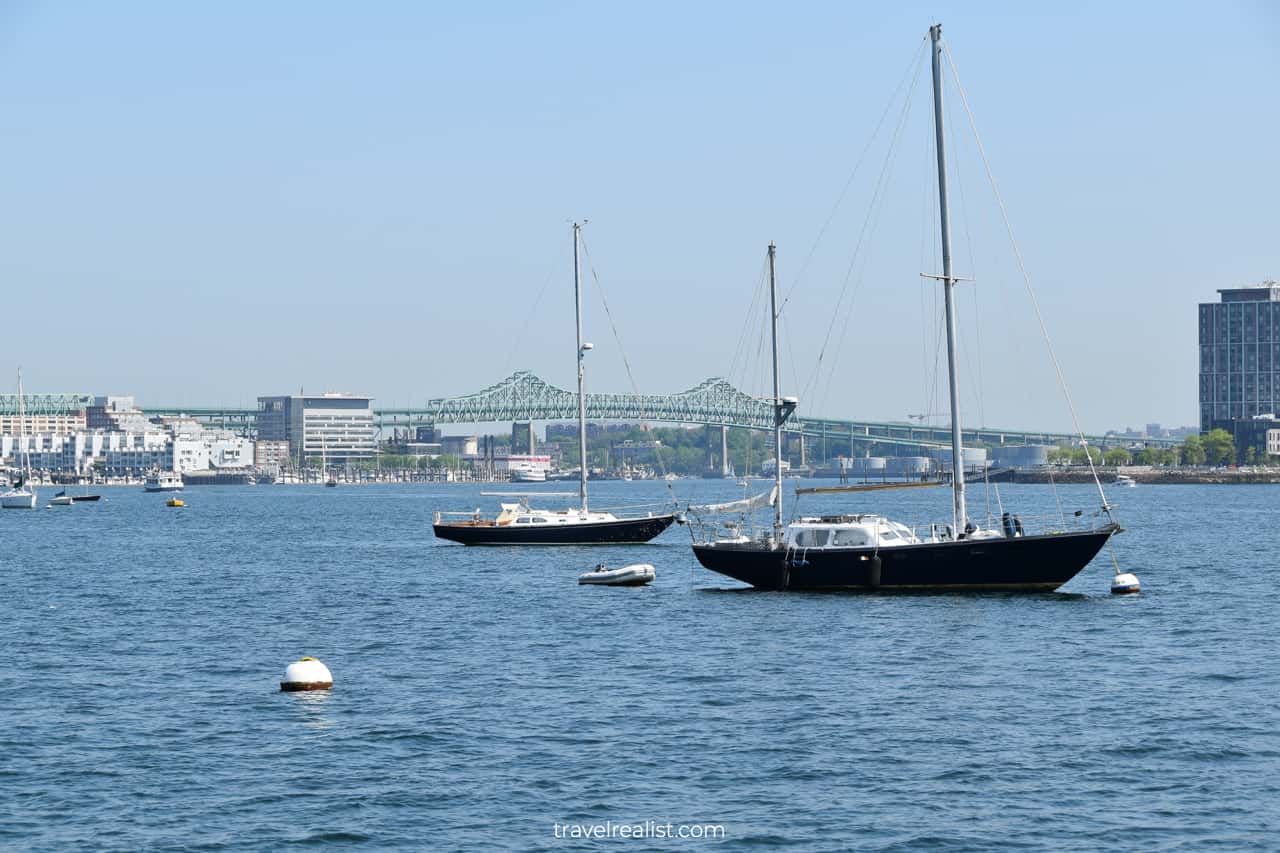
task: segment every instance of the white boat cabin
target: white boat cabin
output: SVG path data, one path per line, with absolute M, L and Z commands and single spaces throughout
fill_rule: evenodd
M 500 503 L 501 510 L 493 522 L 499 525 L 565 525 L 585 523 L 596 523 L 616 520 L 616 516 L 607 512 L 591 512 L 583 513 L 577 509 L 556 511 L 532 509 L 523 503 Z
M 952 537 L 949 525 L 931 525 L 927 538 L 921 539 L 909 526 L 875 515 L 860 515 L 848 515 L 799 518 L 787 526 L 784 539 L 785 548 L 796 550 L 897 547 L 935 542 L 950 541 Z M 966 539 L 1004 538 L 999 531 L 987 529 L 972 529 L 965 534 Z

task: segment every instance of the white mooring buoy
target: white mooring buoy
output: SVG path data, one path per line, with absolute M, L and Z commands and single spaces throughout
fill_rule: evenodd
M 1140 592 L 1140 584 L 1136 575 L 1129 573 L 1122 573 L 1114 576 L 1110 590 L 1112 594 L 1130 594 Z
M 307 656 L 289 665 L 286 669 L 280 685 L 282 691 L 297 691 L 324 690 L 332 688 L 333 684 L 332 676 L 328 668 L 320 661 L 312 657 Z

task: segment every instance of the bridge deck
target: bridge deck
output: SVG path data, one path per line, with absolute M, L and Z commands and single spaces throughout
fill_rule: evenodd
M 577 419 L 577 399 L 574 393 L 552 386 L 527 371 L 519 371 L 501 382 L 474 394 L 430 400 L 422 407 L 374 408 L 375 424 L 380 427 L 499 422 L 531 420 L 568 421 Z M 772 429 L 773 410 L 770 401 L 749 396 L 722 379 L 712 377 L 687 391 L 669 395 L 587 394 L 587 417 L 592 421 L 610 420 Z M 913 447 L 949 449 L 950 428 L 910 423 L 792 417 L 784 431 L 809 437 Z M 964 428 L 964 439 L 993 445 L 1054 444 L 1077 441 L 1078 436 L 1068 433 L 982 427 Z M 256 409 L 221 407 L 175 408 L 158 407 L 146 409 L 152 414 L 185 414 L 207 422 L 248 425 L 257 416 Z M 1086 436 L 1086 440 L 1099 446 L 1122 444 L 1127 440 L 1113 436 Z M 1146 439 L 1149 444 L 1171 446 L 1180 443 L 1175 439 Z

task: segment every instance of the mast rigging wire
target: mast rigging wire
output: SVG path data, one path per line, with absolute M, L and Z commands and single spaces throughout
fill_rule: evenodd
M 584 237 L 579 233 L 579 239 L 586 261 L 608 321 L 630 383 L 632 392 L 637 397 L 641 396 L 619 334 L 588 248 Z M 654 452 L 664 479 L 667 472 L 665 463 L 660 452 Z M 648 432 L 648 422 L 641 420 L 642 431 Z M 674 501 L 674 493 L 668 482 L 668 488 Z M 586 460 L 581 462 L 585 466 Z
M 1102 502 L 1102 509 L 1111 520 L 1111 509 L 1102 486 L 1086 440 L 1059 361 L 1057 357 L 1021 252 L 1013 232 L 1004 202 L 997 185 L 976 125 L 976 121 L 968 102 L 948 45 L 944 42 L 943 47 L 979 153 L 995 198 L 1021 274 L 1046 345 L 1047 350 L 1079 439 L 1086 452 L 1089 468 Z
M 886 190 L 899 149 L 899 143 L 910 113 L 912 102 L 910 92 L 914 90 L 923 66 L 922 54 L 896 126 L 889 142 L 889 147 L 872 194 L 871 204 L 861 227 L 828 328 L 810 383 L 806 385 L 805 392 L 818 381 L 824 357 L 837 321 L 840 316 L 849 284 L 853 280 L 854 286 L 841 328 L 841 334 L 838 340 L 821 398 L 825 402 L 836 373 L 836 367 L 853 313 L 853 308 L 866 266 L 867 260 L 862 254 L 862 248 L 877 229 L 879 222 L 879 215 L 886 201 Z M 862 269 L 854 275 L 860 263 Z
M 527 339 L 528 330 L 533 321 L 537 310 L 552 280 L 561 268 L 568 250 L 562 245 L 555 263 L 549 271 L 538 292 L 532 307 L 525 315 L 523 324 L 518 333 L 513 339 L 505 359 L 503 373 L 509 373 L 515 353 Z
M 908 77 L 912 77 L 912 88 L 914 88 L 914 76 L 919 73 L 928 39 L 926 34 L 912 59 L 908 64 L 897 86 L 888 100 L 872 133 L 854 165 L 827 217 L 799 268 L 791 284 L 778 307 L 780 317 L 786 305 L 800 283 L 817 249 L 833 220 L 886 119 Z

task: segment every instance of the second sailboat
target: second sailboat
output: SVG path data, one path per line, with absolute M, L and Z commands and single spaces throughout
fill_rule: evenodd
M 591 343 L 583 341 L 580 263 L 581 224 L 574 222 L 573 228 L 575 313 L 580 473 L 579 508 L 560 510 L 533 509 L 527 500 L 536 493 L 509 493 L 514 501 L 500 503 L 500 510 L 496 515 L 484 516 L 478 510 L 474 513 L 434 513 L 433 530 L 437 537 L 469 545 L 568 545 L 647 542 L 666 530 L 676 520 L 673 513 L 648 513 L 644 515 L 620 517 L 611 512 L 588 510 L 588 475 L 586 431 L 585 354 L 593 348 Z

